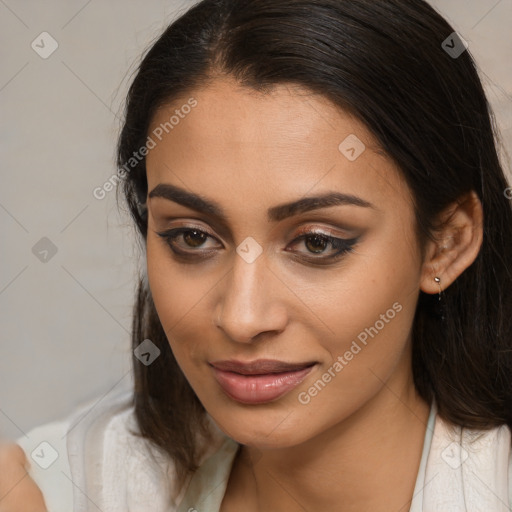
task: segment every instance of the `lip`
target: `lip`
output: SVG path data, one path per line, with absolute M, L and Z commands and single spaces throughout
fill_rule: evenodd
M 292 363 L 274 360 L 261 359 L 249 362 L 242 362 L 233 360 L 227 361 L 218 361 L 210 363 L 215 377 L 224 392 L 231 398 L 239 402 L 247 404 L 261 404 L 276 400 L 292 390 L 302 382 L 315 366 L 317 362 Z

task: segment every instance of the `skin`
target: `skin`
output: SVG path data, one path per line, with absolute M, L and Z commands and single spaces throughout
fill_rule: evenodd
M 28 475 L 27 471 L 30 465 L 22 448 L 19 445 L 2 442 L 0 445 L 0 512 L 47 512 L 43 496 L 33 480 Z
M 414 231 L 414 214 L 410 193 L 394 162 L 380 150 L 374 137 L 362 123 L 322 97 L 292 85 L 280 85 L 266 95 L 238 85 L 232 78 L 219 76 L 208 85 L 158 110 L 149 131 L 166 122 L 190 96 L 199 104 L 147 154 L 148 191 L 163 183 L 177 186 L 216 202 L 226 212 L 225 222 L 161 197 L 148 197 L 147 271 L 155 305 L 176 359 L 205 408 L 224 432 L 244 446 L 234 462 L 221 511 L 285 510 L 290 511 L 341 510 L 345 512 L 408 510 L 419 466 L 430 406 L 418 396 L 413 383 L 411 365 L 411 327 L 420 290 L 434 295 L 440 291 L 434 277 L 439 276 L 444 290 L 475 260 L 482 242 L 482 207 L 474 192 L 445 211 L 443 217 L 451 220 L 421 255 Z M 263 358 L 294 362 L 317 362 L 309 376 L 295 389 L 273 402 L 255 405 L 241 404 L 228 397 L 214 379 L 209 361 L 235 359 L 246 361 Z M 348 205 L 331 206 L 275 222 L 267 221 L 267 208 L 331 190 L 351 194 L 373 203 L 374 209 Z M 298 401 L 298 394 L 308 390 L 352 344 L 364 329 L 371 326 L 397 302 L 403 307 L 306 406 Z M 318 266 L 310 261 L 336 252 L 328 243 L 319 255 L 315 244 L 295 240 L 301 227 L 346 239 L 359 238 L 352 251 L 332 263 Z M 192 254 L 210 254 L 204 259 L 179 260 L 159 233 L 185 225 L 211 235 L 201 244 L 180 235 L 174 244 Z M 337 148 L 349 134 L 355 134 L 367 149 L 352 163 Z M 264 251 L 253 263 L 247 263 L 235 250 L 248 237 L 255 239 Z

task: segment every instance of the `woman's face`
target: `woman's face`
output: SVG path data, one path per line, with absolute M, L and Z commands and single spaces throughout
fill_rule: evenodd
M 400 397 L 413 389 L 410 358 L 410 334 L 422 276 L 422 262 L 414 232 L 414 216 L 409 190 L 392 162 L 376 147 L 376 142 L 364 125 L 320 96 L 292 86 L 278 86 L 267 96 L 239 85 L 225 77 L 158 111 L 148 132 L 153 141 L 147 157 L 148 197 L 147 265 L 149 281 L 156 308 L 177 361 L 206 410 L 226 433 L 241 443 L 259 447 L 284 447 L 299 444 L 342 422 L 383 393 Z

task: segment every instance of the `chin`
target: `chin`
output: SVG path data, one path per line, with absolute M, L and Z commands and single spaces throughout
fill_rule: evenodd
M 234 410 L 233 407 L 220 407 L 210 413 L 218 427 L 228 436 L 241 444 L 260 449 L 286 448 L 303 443 L 313 436 L 306 427 L 306 422 L 292 409 L 283 407 L 279 408 L 275 407 L 276 403 L 256 406 L 236 405 L 238 410 Z M 270 409 L 269 405 L 275 406 Z

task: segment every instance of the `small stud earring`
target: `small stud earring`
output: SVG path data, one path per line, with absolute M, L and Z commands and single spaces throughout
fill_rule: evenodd
M 442 288 L 441 290 L 440 280 L 441 282 L 440 278 L 436 276 L 434 279 L 437 283 L 438 283 L 440 291 L 439 292 L 439 300 L 441 300 L 441 296 Z
M 443 305 L 440 304 L 441 298 L 442 289 L 440 283 L 441 280 L 440 277 L 435 276 L 434 279 L 438 284 L 439 286 L 439 291 L 438 298 L 439 310 L 442 322 L 443 321 L 445 320 L 444 311 Z

